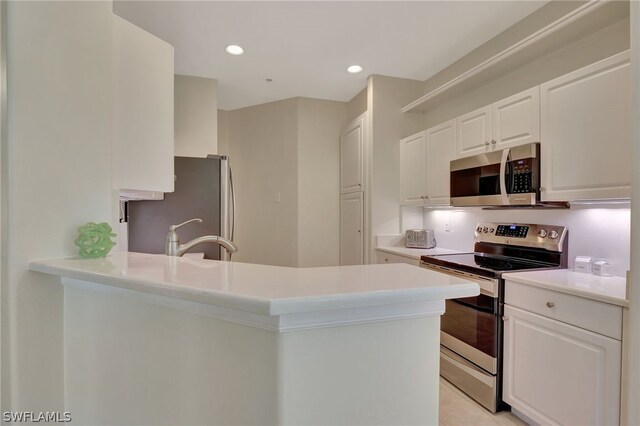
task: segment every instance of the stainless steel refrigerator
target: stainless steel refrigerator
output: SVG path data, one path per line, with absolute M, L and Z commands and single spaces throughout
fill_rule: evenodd
M 131 201 L 127 202 L 128 244 L 128 251 L 159 254 L 165 252 L 165 241 L 170 225 L 175 225 L 194 218 L 203 219 L 202 223 L 193 222 L 182 227 L 177 231 L 181 245 L 203 235 L 218 235 L 233 241 L 235 208 L 235 201 L 232 176 L 228 158 L 224 156 L 211 155 L 206 158 L 175 157 L 175 183 L 174 192 L 165 194 L 163 200 L 153 200 Z M 209 259 L 230 260 L 230 256 L 224 248 L 216 244 L 206 243 L 193 248 L 191 252 L 204 252 L 205 258 Z

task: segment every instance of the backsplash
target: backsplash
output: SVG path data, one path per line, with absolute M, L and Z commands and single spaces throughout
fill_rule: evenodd
M 422 217 L 422 227 L 434 229 L 438 247 L 462 250 L 472 250 L 475 226 L 479 222 L 531 223 L 566 226 L 569 231 L 569 268 L 573 269 L 575 257 L 581 255 L 607 259 L 612 265 L 612 273 L 617 276 L 624 276 L 629 268 L 630 258 L 630 209 L 628 204 L 623 206 L 591 207 L 573 207 L 567 210 L 483 210 L 479 208 L 449 209 L 437 210 L 408 207 L 403 208 L 403 229 L 418 227 L 420 213 Z M 450 231 L 444 231 L 448 221 Z

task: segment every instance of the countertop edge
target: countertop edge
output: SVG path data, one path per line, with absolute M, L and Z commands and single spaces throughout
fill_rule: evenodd
M 463 253 L 463 251 L 453 249 L 449 249 L 441 247 L 435 247 L 431 249 L 409 248 L 401 246 L 376 246 L 375 250 L 382 252 L 416 260 L 421 261 L 422 256 L 426 256 L 442 254 L 446 254 Z M 433 253 L 419 253 L 421 252 L 425 252 L 430 250 L 435 252 Z M 438 250 L 444 251 L 448 253 L 438 253 Z M 410 250 L 415 250 L 415 252 L 408 251 Z
M 619 306 L 625 308 L 629 308 L 629 302 L 628 300 L 580 289 L 570 288 L 552 283 L 553 282 L 547 282 L 525 275 L 536 273 L 535 272 L 515 272 L 502 274 L 504 279 L 514 281 L 523 284 L 555 291 L 601 302 Z M 568 270 L 566 272 L 576 273 Z
M 417 302 L 429 302 L 478 294 L 479 288 L 476 283 L 469 282 L 431 288 L 425 287 L 394 290 L 383 290 L 349 294 L 332 294 L 299 298 L 265 299 L 234 295 L 221 292 L 194 289 L 161 281 L 117 276 L 90 271 L 86 271 L 54 265 L 47 263 L 58 259 L 48 260 L 31 260 L 28 265 L 29 270 L 75 280 L 90 282 L 127 290 L 137 291 L 151 296 L 155 295 L 245 312 L 251 314 L 265 315 L 274 317 L 293 314 L 315 314 L 319 312 L 349 309 L 365 309 L 369 307 L 376 309 L 386 306 L 407 304 Z

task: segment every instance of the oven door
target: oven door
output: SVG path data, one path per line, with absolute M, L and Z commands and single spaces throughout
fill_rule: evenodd
M 499 306 L 498 299 L 482 294 L 476 297 L 446 300 L 446 312 L 441 318 L 441 344 L 465 358 L 491 374 L 497 374 L 498 367 L 497 363 L 499 346 Z
M 480 276 L 437 265 L 433 265 L 422 261 L 421 266 L 425 268 L 474 281 L 480 285 L 481 295 L 474 297 L 447 300 L 445 313 L 441 316 L 441 337 L 440 374 L 490 411 L 496 412 L 500 401 L 499 393 L 501 377 L 499 362 L 501 316 L 499 298 L 500 280 Z
M 491 374 L 497 374 L 498 363 L 500 315 L 499 290 L 500 280 L 495 278 L 489 278 L 422 261 L 421 266 L 425 268 L 477 282 L 480 287 L 480 295 L 473 297 L 446 300 L 446 309 L 441 318 L 441 344 L 465 358 Z

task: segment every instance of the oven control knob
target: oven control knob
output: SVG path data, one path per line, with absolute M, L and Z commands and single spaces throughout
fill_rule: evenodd
M 547 231 L 543 229 L 540 229 L 537 234 L 539 238 L 545 238 L 547 235 Z
M 481 233 L 483 228 L 480 226 L 479 225 L 476 229 L 477 232 L 480 233 Z
M 490 227 L 489 230 L 488 228 L 489 233 L 493 233 L 495 229 Z
M 488 227 L 483 227 L 483 232 L 486 233 L 490 230 L 489 229 Z
M 551 239 L 557 239 L 559 236 L 558 232 L 554 230 L 552 230 L 549 235 Z

